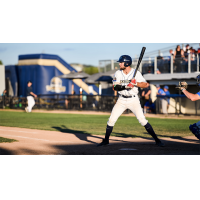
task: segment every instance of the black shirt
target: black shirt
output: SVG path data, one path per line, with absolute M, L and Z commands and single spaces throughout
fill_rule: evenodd
M 181 58 L 181 49 L 180 51 L 176 50 L 176 58 Z
M 32 92 L 32 87 L 30 86 L 31 87 L 27 87 L 26 94 L 28 96 L 34 96 L 29 93 Z
M 151 91 L 150 86 L 148 86 L 148 87 L 143 89 L 144 93 L 145 96 L 147 94 L 150 89 Z

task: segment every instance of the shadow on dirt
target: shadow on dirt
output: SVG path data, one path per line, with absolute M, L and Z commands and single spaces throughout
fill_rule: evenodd
M 200 144 L 199 142 L 195 144 L 191 143 L 185 143 L 181 142 L 171 141 L 161 140 L 165 142 L 165 147 L 160 147 L 156 146 L 154 141 L 152 140 L 153 141 L 133 142 L 125 142 L 127 143 L 121 142 L 113 143 L 111 140 L 110 145 L 98 147 L 96 145 L 92 144 L 68 145 L 56 145 L 53 147 L 59 149 L 60 154 L 63 155 L 200 155 Z
M 131 137 L 132 138 L 137 138 L 138 136 L 134 135 L 121 133 L 113 132 L 115 136 L 121 137 L 121 139 L 115 140 L 110 138 L 110 145 L 99 147 L 96 146 L 97 142 L 91 140 L 95 138 L 101 139 L 105 137 L 100 137 L 88 134 L 84 131 L 81 131 L 69 129 L 63 125 L 60 127 L 52 127 L 61 132 L 74 134 L 78 138 L 83 141 L 89 142 L 89 144 L 69 145 L 70 144 L 62 145 L 55 145 L 52 147 L 59 149 L 60 155 L 200 155 L 200 143 L 198 140 L 172 136 L 171 139 L 176 139 L 179 141 L 169 141 L 162 136 L 163 135 L 158 135 L 159 139 L 161 137 L 163 142 L 165 143 L 165 147 L 160 147 L 156 146 L 153 138 L 146 132 L 143 133 L 149 136 L 146 137 L 139 137 L 147 140 L 148 141 L 142 141 L 140 142 L 136 141 L 134 142 L 124 141 L 123 138 Z M 187 142 L 194 142 L 192 143 L 185 143 Z
M 0 155 L 13 155 L 15 154 L 11 151 L 1 148 L 0 149 Z
M 167 136 L 161 135 L 156 134 L 158 138 L 165 138 L 166 137 L 167 138 L 176 139 L 189 142 L 197 142 L 198 144 L 198 138 L 197 140 L 195 139 L 191 139 L 178 136 L 169 136 L 165 135 Z M 148 135 L 150 135 L 146 132 L 142 133 Z M 144 138 L 146 137 L 142 137 L 140 138 Z
M 98 144 L 97 143 L 89 139 L 89 137 L 94 138 L 100 139 L 100 143 L 101 141 L 104 137 L 105 136 L 99 137 L 98 136 L 89 134 L 84 131 L 76 130 L 69 129 L 64 125 L 60 126 L 62 127 L 51 127 L 57 130 L 58 131 L 69 134 L 73 134 L 74 135 L 79 139 L 83 141 L 89 142 L 94 144 Z M 130 137 L 134 137 L 134 135 L 119 134 L 119 136 L 118 135 L 118 133 L 116 134 L 118 137 Z M 123 141 L 121 140 L 115 140 L 111 139 L 111 141 Z M 124 142 L 126 142 L 125 140 Z

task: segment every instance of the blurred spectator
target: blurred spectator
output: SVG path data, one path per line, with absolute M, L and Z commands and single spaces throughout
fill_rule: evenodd
M 148 85 L 148 87 L 143 89 L 141 95 L 141 105 L 143 109 L 145 115 L 146 111 L 144 108 L 145 103 L 149 101 L 151 92 L 151 90 L 150 86 L 149 81 L 147 81 Z
M 191 61 L 194 61 L 195 59 L 195 51 L 192 46 L 190 49 Z
M 69 97 L 65 96 L 65 108 L 68 109 L 69 100 L 67 98 Z
M 145 109 L 147 113 L 156 113 L 156 111 L 155 102 L 154 104 L 150 98 L 149 101 L 146 102 L 144 106 L 144 111 Z
M 174 72 L 181 72 L 182 70 L 181 71 L 181 66 L 184 56 L 184 52 L 180 47 L 180 45 L 177 45 L 177 47 L 174 53 L 175 64 L 174 67 Z
M 174 56 L 174 53 L 172 49 L 169 50 L 170 56 L 172 56 L 170 55 Z
M 71 100 L 75 97 L 74 96 L 72 96 L 76 94 L 74 90 L 72 90 L 72 95 L 70 99 L 68 96 L 65 96 L 65 108 L 68 109 L 70 101 L 73 101 Z
M 167 102 L 164 97 L 160 97 L 158 98 L 157 98 L 159 107 L 159 111 L 161 107 L 162 108 L 162 112 L 163 114 L 167 114 Z M 160 88 L 160 85 L 156 85 L 156 87 L 158 91 L 157 95 L 164 95 L 162 96 L 166 95 L 163 89 Z
M 188 56 L 189 52 L 190 54 L 190 49 L 189 44 L 187 44 L 184 51 L 184 56 L 186 59 L 187 62 Z
M 170 95 L 169 88 L 168 86 L 164 86 L 164 91 L 166 95 Z M 167 111 L 169 108 L 170 102 L 170 98 L 166 98 L 168 97 L 164 98 L 167 100 Z
M 2 94 L 1 96 L 9 96 L 7 94 L 7 90 L 5 89 Z
M 170 56 L 168 56 L 168 60 L 171 60 L 171 56 L 175 57 L 174 56 L 174 53 L 172 49 L 169 50 Z
M 162 55 L 163 55 L 161 52 L 159 56 L 157 56 L 157 60 L 164 59 Z
M 162 74 L 161 73 L 157 67 L 156 73 L 158 74 Z
M 5 108 L 6 102 L 5 96 L 6 98 L 8 96 L 7 91 L 6 89 L 5 89 L 2 94 L 3 106 L 3 108 Z
M 184 52 L 180 47 L 180 45 L 177 45 L 176 49 L 174 53 L 174 59 L 184 57 Z
M 200 56 L 200 49 L 199 47 L 197 52 Z
M 156 87 L 158 91 L 157 95 L 165 95 L 165 93 L 163 89 L 162 90 L 159 84 L 157 84 Z
M 153 73 L 151 71 L 151 67 L 149 65 L 148 69 L 148 73 Z

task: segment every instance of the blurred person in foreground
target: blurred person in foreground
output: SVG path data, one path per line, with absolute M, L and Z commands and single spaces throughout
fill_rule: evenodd
M 181 82 L 182 88 L 180 85 L 179 89 L 186 95 L 186 97 L 192 101 L 195 101 L 200 100 L 200 91 L 195 94 L 191 93 L 186 90 L 187 87 L 185 87 L 183 86 L 188 84 L 185 82 Z M 200 140 L 200 121 L 197 121 L 199 122 L 190 125 L 189 128 L 192 133 Z M 200 74 L 196 77 L 197 81 L 197 84 L 200 90 Z
M 28 105 L 25 109 L 25 110 L 27 113 L 32 111 L 32 109 L 35 104 L 34 96 L 35 97 L 37 97 L 37 95 L 32 92 L 32 82 L 30 81 L 28 81 L 27 86 L 26 93 L 27 97 Z

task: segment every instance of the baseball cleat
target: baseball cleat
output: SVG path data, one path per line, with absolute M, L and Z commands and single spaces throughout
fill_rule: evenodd
M 200 132 L 197 126 L 196 127 L 196 123 L 191 125 L 190 124 L 189 128 L 192 133 L 200 140 Z
M 156 145 L 160 147 L 164 147 L 165 146 L 164 143 L 160 142 L 162 141 L 157 141 L 159 142 L 156 142 Z
M 103 139 L 101 143 L 96 146 L 104 146 L 109 144 L 109 140 L 107 140 Z

